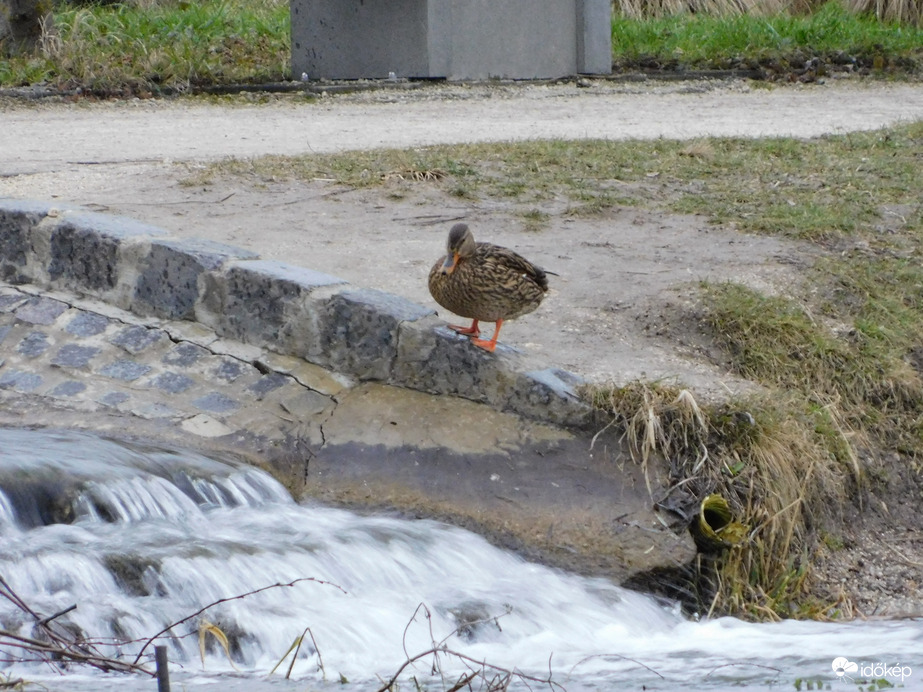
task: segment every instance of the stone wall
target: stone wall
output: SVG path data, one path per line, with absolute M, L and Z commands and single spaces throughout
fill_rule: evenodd
M 339 278 L 304 268 L 262 259 L 245 249 L 203 240 L 170 238 L 166 231 L 128 218 L 94 213 L 77 208 L 59 208 L 48 203 L 0 198 L 0 279 L 13 284 L 32 284 L 100 300 L 141 316 L 200 322 L 222 337 L 257 346 L 284 356 L 292 356 L 362 381 L 379 382 L 423 392 L 464 398 L 545 422 L 580 428 L 591 422 L 590 408 L 575 393 L 581 379 L 571 373 L 535 364 L 514 349 L 500 345 L 494 354 L 472 346 L 467 338 L 455 334 L 430 309 L 395 295 L 351 285 Z

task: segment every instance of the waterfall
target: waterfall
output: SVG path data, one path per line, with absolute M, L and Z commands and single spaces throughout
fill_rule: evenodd
M 197 454 L 130 445 L 79 433 L 0 430 L 0 575 L 32 609 L 44 617 L 74 605 L 78 606 L 55 622 L 132 660 L 149 637 L 214 602 L 229 599 L 170 631 L 168 656 L 180 676 L 244 676 L 248 690 L 266 675 L 307 628 L 311 631 L 300 649 L 291 675 L 317 686 L 346 679 L 365 690 L 386 679 L 409 657 L 440 644 L 469 658 L 545 678 L 553 669 L 555 680 L 570 689 L 633 689 L 644 683 L 704 678 L 722 684 L 779 677 L 768 668 L 749 667 L 772 653 L 779 670 L 825 667 L 837 656 L 889 656 L 907 661 L 923 650 L 923 626 L 792 623 L 753 625 L 726 618 L 700 624 L 682 619 L 676 609 L 611 584 L 544 567 L 494 547 L 472 533 L 434 521 L 362 515 L 334 508 L 298 503 L 265 472 L 230 460 L 210 459 Z M 232 662 L 210 635 L 204 673 L 199 658 L 198 626 L 203 617 L 227 634 Z M 0 599 L 1 626 L 28 635 L 34 624 L 5 599 Z M 41 665 L 0 662 L 6 673 L 46 682 Z M 466 669 L 464 663 L 445 655 L 440 661 L 451 676 Z M 431 674 L 431 657 L 410 671 L 422 680 Z M 91 678 L 86 689 L 102 689 L 100 679 Z M 69 678 L 69 689 L 80 689 L 77 678 Z

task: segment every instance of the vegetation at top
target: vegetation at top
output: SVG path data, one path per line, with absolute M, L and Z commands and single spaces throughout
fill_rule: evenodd
M 0 87 L 40 84 L 104 95 L 118 95 L 189 91 L 202 87 L 290 80 L 290 20 L 288 0 L 130 0 L 112 3 L 57 3 L 49 27 L 36 52 L 0 60 Z M 693 13 L 686 2 L 673 7 L 647 2 L 635 8 L 628 0 L 614 12 L 612 28 L 614 66 L 617 70 L 761 68 L 767 76 L 785 76 L 815 57 L 835 69 L 853 69 L 881 74 L 918 74 L 923 64 L 923 29 L 912 20 L 919 20 L 916 0 L 890 0 L 872 5 L 880 10 L 904 2 L 910 9 L 892 13 L 909 21 L 876 17 L 871 9 L 848 8 L 839 0 L 833 0 L 801 13 L 765 5 L 742 14 L 739 5 L 722 0 L 698 3 Z

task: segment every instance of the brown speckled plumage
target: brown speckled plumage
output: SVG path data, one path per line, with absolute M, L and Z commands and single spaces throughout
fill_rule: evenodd
M 458 332 L 478 337 L 478 321 L 496 322 L 497 326 L 494 336 L 490 341 L 474 340 L 477 345 L 492 350 L 503 321 L 519 317 L 535 310 L 541 303 L 548 289 L 546 272 L 511 250 L 493 244 L 475 241 L 466 224 L 456 224 L 450 231 L 447 247 L 447 254 L 434 265 L 429 274 L 429 290 L 435 300 L 443 307 L 458 315 L 472 319 L 474 324 L 470 328 L 453 327 Z

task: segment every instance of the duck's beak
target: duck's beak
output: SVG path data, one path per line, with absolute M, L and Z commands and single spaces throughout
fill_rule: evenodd
M 457 265 L 459 257 L 459 253 L 457 251 L 447 254 L 441 269 L 441 274 L 451 274 L 455 269 Z

